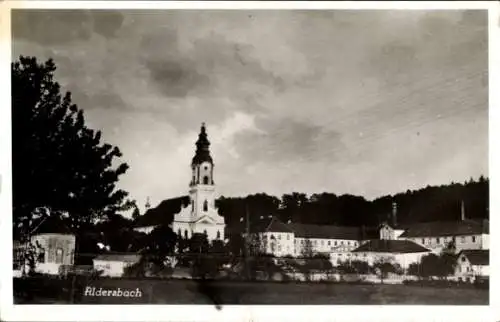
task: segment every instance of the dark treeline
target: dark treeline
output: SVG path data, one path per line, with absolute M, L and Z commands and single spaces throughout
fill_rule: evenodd
M 267 217 L 273 215 L 285 222 L 289 221 L 308 224 L 358 226 L 375 226 L 389 219 L 392 211 L 392 203 L 397 202 L 397 224 L 407 224 L 430 221 L 448 221 L 461 220 L 461 201 L 464 203 L 465 214 L 468 219 L 482 219 L 489 218 L 489 179 L 482 176 L 476 180 L 472 179 L 463 183 L 454 183 L 438 186 L 428 186 L 422 189 L 380 197 L 372 201 L 367 201 L 364 197 L 351 195 L 337 195 L 327 192 L 309 195 L 301 193 L 285 194 L 280 198 L 262 193 L 241 197 L 234 197 L 228 198 L 221 196 L 216 202 L 220 214 L 225 217 L 227 227 L 237 227 L 241 225 L 241 218 L 246 216 L 247 211 L 251 223 L 263 222 Z

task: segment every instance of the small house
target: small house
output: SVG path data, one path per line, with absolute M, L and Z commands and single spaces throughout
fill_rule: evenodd
M 465 281 L 474 281 L 478 277 L 484 278 L 485 277 L 489 277 L 489 250 L 462 250 L 458 255 L 457 260 L 457 264 L 455 268 L 455 275 L 458 280 Z
M 31 248 L 33 246 L 36 250 L 35 271 L 39 273 L 55 275 L 59 274 L 61 265 L 73 265 L 75 253 L 76 237 L 64 223 L 60 217 L 54 215 L 46 217 L 40 221 L 30 233 Z
M 95 270 L 102 272 L 100 276 L 121 277 L 125 273 L 125 269 L 130 266 L 134 265 L 140 261 L 141 255 L 133 253 L 134 254 L 102 254 L 93 259 L 93 266 Z

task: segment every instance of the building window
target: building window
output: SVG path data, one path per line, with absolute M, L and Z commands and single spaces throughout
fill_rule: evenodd
M 334 246 L 337 246 L 337 241 L 335 241 L 334 244 Z
M 219 239 L 220 239 L 221 236 L 220 231 L 217 231 L 217 234 L 216 238 Z
M 191 201 L 192 208 L 192 212 L 194 212 L 194 200 Z
M 188 231 L 186 230 L 185 229 L 184 234 L 185 239 L 188 239 Z
M 461 243 L 465 243 L 465 238 L 463 235 L 461 238 Z
M 208 211 L 208 203 L 206 199 L 203 204 L 203 210 L 204 212 Z
M 474 236 L 471 237 L 473 243 L 477 242 L 476 241 L 476 237 Z
M 205 229 L 203 233 L 205 234 L 203 235 L 207 235 L 207 231 Z
M 344 245 L 344 241 L 339 242 L 342 244 L 340 245 Z
M 177 233 L 178 237 L 179 237 L 183 236 L 181 234 L 181 229 L 179 228 Z
M 439 244 L 440 243 L 440 239 L 438 236 L 436 239 L 436 243 Z
M 331 245 L 331 241 L 329 240 L 327 243 L 328 247 L 329 246 Z
M 205 165 L 204 168 L 204 170 L 208 170 L 208 166 Z
M 324 246 L 324 240 L 321 240 L 321 245 Z
M 466 258 L 464 257 L 462 257 L 461 261 L 464 262 L 466 261 Z
M 63 249 L 61 248 L 57 248 L 56 251 L 56 264 L 62 264 L 63 262 Z
M 422 244 L 425 244 L 425 240 L 426 239 L 422 238 Z

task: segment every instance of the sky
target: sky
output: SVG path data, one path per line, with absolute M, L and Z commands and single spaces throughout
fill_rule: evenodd
M 121 160 L 131 167 L 117 185 L 129 192 L 142 208 L 148 196 L 153 206 L 162 200 L 188 194 L 190 164 L 201 123 L 205 121 L 215 165 L 214 174 L 218 195 L 241 196 L 262 192 L 278 196 L 295 191 L 309 194 L 326 192 L 361 195 L 368 199 L 431 185 L 458 182 L 488 174 L 488 45 L 487 11 L 359 10 L 276 11 L 141 10 L 76 11 L 58 10 L 14 10 L 12 15 L 13 61 L 20 55 L 34 56 L 43 61 L 52 57 L 57 65 L 56 79 L 84 112 L 88 126 L 102 132 L 103 141 L 116 145 L 124 152 Z

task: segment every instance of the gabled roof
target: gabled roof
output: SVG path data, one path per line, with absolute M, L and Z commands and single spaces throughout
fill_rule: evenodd
M 109 253 L 111 254 L 101 254 L 94 258 L 94 260 L 109 261 L 123 262 L 134 263 L 139 261 L 142 255 L 133 253 L 131 254 L 115 254 Z
M 295 237 L 302 238 L 334 239 L 355 240 L 364 240 L 378 237 L 378 230 L 374 227 L 356 227 L 346 226 L 320 225 L 293 223 L 285 223 L 273 215 L 271 218 L 267 218 L 251 223 L 250 230 L 252 233 L 267 232 L 290 232 L 294 233 Z M 230 228 L 226 226 L 226 234 L 244 233 L 246 228 L 243 222 Z
M 408 228 L 400 237 L 410 238 L 415 237 L 429 237 L 471 235 L 486 233 L 489 233 L 489 221 L 487 220 L 482 221 L 476 220 L 462 220 L 464 221 L 441 222 L 427 222 L 410 225 Z
M 289 224 L 287 225 L 277 218 L 273 216 L 267 227 L 265 229 L 266 232 L 278 232 L 291 233 L 294 231 L 289 227 L 290 225 Z
M 356 248 L 353 252 L 369 252 L 392 253 L 415 253 L 426 252 L 431 251 L 426 248 L 411 241 L 407 240 L 389 240 L 373 239 Z
M 35 224 L 35 228 L 31 231 L 31 235 L 44 234 L 72 234 L 72 232 L 69 228 L 64 222 L 63 219 L 56 215 L 52 215 L 42 219 L 37 223 Z
M 489 250 L 462 250 L 458 256 L 462 255 L 466 257 L 472 265 L 483 265 L 481 266 L 489 265 Z
M 295 232 L 295 237 L 302 238 L 312 238 L 335 239 L 354 240 L 358 240 L 363 239 L 362 234 L 363 236 L 362 228 L 358 227 L 339 226 L 327 225 L 316 225 L 306 224 L 292 223 L 287 225 Z
M 183 196 L 177 198 L 167 199 L 161 202 L 157 207 L 149 209 L 144 215 L 138 217 L 134 222 L 133 227 L 139 227 L 155 226 L 164 224 L 168 225 L 173 221 L 174 215 L 180 211 L 184 207 L 188 206 L 190 201 L 189 196 Z

